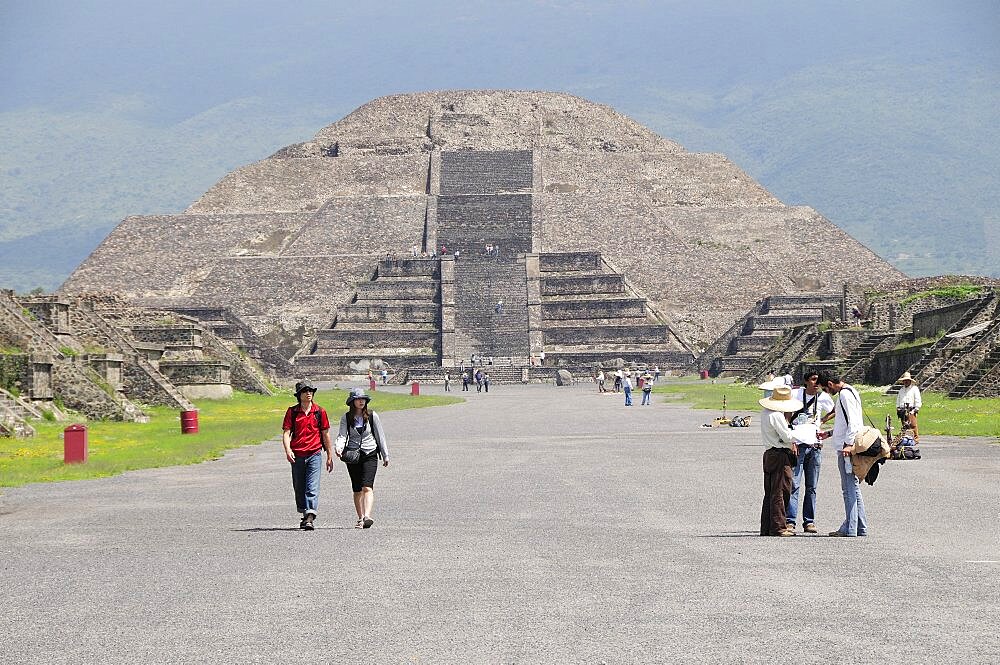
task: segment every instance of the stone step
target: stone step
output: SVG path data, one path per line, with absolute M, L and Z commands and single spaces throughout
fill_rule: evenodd
M 599 252 L 578 252 L 576 253 L 539 253 L 539 268 L 542 273 L 573 272 L 588 271 L 601 272 L 604 266 Z
M 647 312 L 646 299 L 625 297 L 607 298 L 598 298 L 577 296 L 576 298 L 554 300 L 547 298 L 542 302 L 542 315 L 547 320 L 628 317 L 644 317 Z
M 665 344 L 668 338 L 668 327 L 660 324 L 646 324 L 641 325 L 590 327 L 585 326 L 577 327 L 550 328 L 543 330 L 543 342 L 546 346 L 550 345 L 575 345 L 601 343 L 613 343 L 621 345 L 634 344 Z
M 365 301 L 343 306 L 338 309 L 337 320 L 338 324 L 349 322 L 421 322 L 434 323 L 438 321 L 440 313 L 440 305 L 433 303 L 414 303 L 410 301 L 390 302 L 385 301 L 379 302 Z
M 376 280 L 376 281 L 360 283 L 357 287 L 357 300 L 374 301 L 390 301 L 425 300 L 431 301 L 439 298 L 439 284 L 433 281 L 411 280 Z
M 602 318 L 581 318 L 565 319 L 545 320 L 542 326 L 543 330 L 559 328 L 597 328 L 607 326 L 627 326 L 631 327 L 656 323 L 652 318 L 641 315 L 630 317 Z
M 593 294 L 622 294 L 626 293 L 625 283 L 622 275 L 614 274 L 600 274 L 600 275 L 561 277 L 541 277 L 541 295 L 546 296 Z
M 766 330 L 784 330 L 791 327 L 812 323 L 817 323 L 821 321 L 821 317 L 813 314 L 795 314 L 790 313 L 786 314 L 776 315 L 764 314 L 755 316 L 750 319 L 748 326 L 751 331 Z
M 405 322 L 395 321 L 390 323 L 382 321 L 345 321 L 339 318 L 333 328 L 317 331 L 317 336 L 325 330 L 344 332 L 352 331 L 359 332 L 384 331 L 390 334 L 394 331 L 417 331 L 428 332 L 437 334 L 439 330 L 437 323 L 415 322 Z
M 399 330 L 395 329 L 362 331 L 356 330 L 345 330 L 338 328 L 317 331 L 315 351 L 340 348 L 390 348 L 394 347 L 405 348 L 415 347 L 426 348 L 433 348 L 439 343 L 440 335 L 437 330 Z

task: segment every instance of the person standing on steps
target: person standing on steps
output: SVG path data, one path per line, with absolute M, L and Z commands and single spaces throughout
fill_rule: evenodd
M 352 486 L 354 504 L 358 519 L 354 527 L 368 529 L 373 525 L 374 483 L 380 457 L 385 468 L 389 465 L 389 449 L 378 415 L 367 407 L 371 399 L 362 388 L 355 388 L 348 396 L 346 402 L 348 410 L 341 418 L 335 451 L 338 458 L 344 460 L 345 450 L 360 450 L 359 459 L 353 463 L 346 462 Z
M 300 529 L 313 530 L 317 515 L 322 465 L 322 450 L 327 451 L 326 467 L 328 472 L 332 470 L 333 462 L 329 432 L 330 425 L 326 411 L 312 400 L 317 389 L 306 381 L 299 381 L 294 388 L 298 403 L 286 409 L 282 429 L 282 442 L 286 458 L 290 464 L 297 511 L 301 514 Z

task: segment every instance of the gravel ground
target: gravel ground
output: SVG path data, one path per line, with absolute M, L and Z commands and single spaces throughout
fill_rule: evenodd
M 565 387 L 496 385 L 490 394 L 465 393 L 466 404 L 383 414 L 394 457 L 376 479 L 375 527 L 355 531 L 348 476 L 342 464 L 324 477 L 316 532 L 298 531 L 288 468 L 277 440 L 232 451 L 219 460 L 191 466 L 139 471 L 108 479 L 29 486 L 4 492 L 0 499 L 0 562 L 3 592 L 0 619 L 0 663 L 283 663 L 287 662 L 472 663 L 795 662 L 1000 663 L 1000 446 L 987 439 L 924 437 L 920 461 L 889 462 L 874 487 L 863 486 L 872 531 L 868 538 L 842 539 L 808 535 L 782 539 L 757 537 L 762 486 L 759 427 L 700 429 L 715 413 L 666 404 L 625 408 L 619 396 L 597 395 L 591 385 Z M 820 481 L 818 526 L 823 533 L 837 527 L 843 516 L 835 459 L 828 449 Z

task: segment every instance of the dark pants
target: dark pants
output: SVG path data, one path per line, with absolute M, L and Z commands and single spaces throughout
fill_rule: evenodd
M 763 455 L 763 472 L 764 496 L 762 504 L 760 535 L 765 536 L 776 536 L 786 528 L 785 507 L 790 497 L 792 482 L 792 467 L 795 462 L 795 457 L 790 449 L 773 447 L 767 449 Z

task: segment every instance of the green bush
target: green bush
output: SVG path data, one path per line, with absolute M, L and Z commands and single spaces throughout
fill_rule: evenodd
M 918 300 L 932 297 L 953 298 L 957 300 L 967 299 L 982 292 L 984 287 L 971 284 L 961 284 L 953 286 L 938 288 L 915 293 L 903 298 L 899 302 L 900 305 L 905 305 Z

